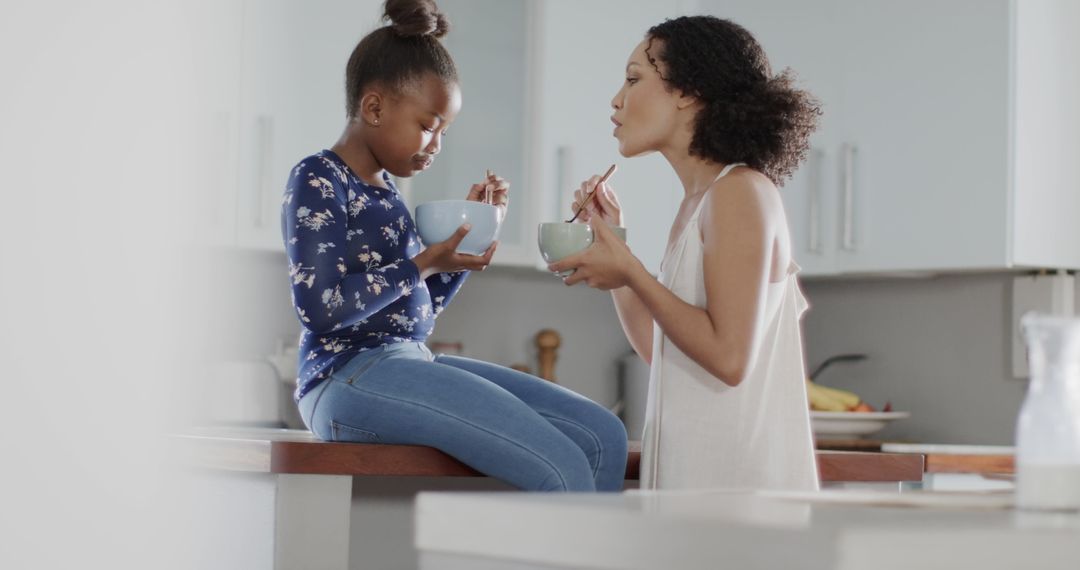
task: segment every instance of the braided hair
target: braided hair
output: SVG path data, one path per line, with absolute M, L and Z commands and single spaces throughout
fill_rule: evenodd
M 668 86 L 695 97 L 704 104 L 695 119 L 689 154 L 716 162 L 725 163 L 742 162 L 763 173 L 779 186 L 791 175 L 808 151 L 810 134 L 816 129 L 821 110 L 820 102 L 809 93 L 794 87 L 794 74 L 789 68 L 774 76 L 763 49 L 745 28 L 730 21 L 710 16 L 694 16 L 670 19 L 647 30 L 646 57 Z
M 440 40 L 449 31 L 449 21 L 432 0 L 385 0 L 383 20 L 389 20 L 390 24 L 377 29 L 363 38 L 353 50 L 346 67 L 346 108 L 349 119 L 355 116 L 364 88 L 373 83 L 380 83 L 389 88 L 399 90 L 426 73 L 433 73 L 447 83 L 458 82 L 456 66 Z

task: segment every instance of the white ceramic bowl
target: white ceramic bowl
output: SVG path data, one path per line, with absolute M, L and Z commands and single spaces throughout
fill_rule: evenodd
M 859 437 L 877 432 L 884 428 L 889 422 L 910 417 L 910 412 L 833 412 L 811 411 L 812 432 L 816 435 L 834 437 Z
M 542 257 L 549 264 L 553 263 L 589 247 L 594 241 L 593 231 L 590 225 L 586 223 L 551 222 L 547 223 L 540 223 L 538 227 L 538 244 Z M 623 227 L 609 226 L 616 235 L 625 242 L 627 230 Z M 561 277 L 568 277 L 573 271 L 566 271 L 557 274 Z
M 421 204 L 416 207 L 415 219 L 419 236 L 424 245 L 429 246 L 445 241 L 464 223 L 470 223 L 472 227 L 459 246 L 456 252 L 477 255 L 482 255 L 498 236 L 501 223 L 498 207 L 480 202 L 461 200 L 441 200 Z

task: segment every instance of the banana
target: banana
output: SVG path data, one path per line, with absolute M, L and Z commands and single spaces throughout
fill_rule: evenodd
M 847 411 L 852 409 L 859 405 L 861 398 L 856 394 L 849 391 L 826 387 L 807 380 L 808 395 L 812 408 L 823 411 Z
M 861 402 L 861 398 L 856 394 L 852 392 L 818 385 L 815 383 L 816 387 L 833 398 L 840 401 L 848 409 L 854 408 Z
M 807 380 L 807 391 L 811 409 L 822 411 L 847 411 L 847 407 L 840 401 L 820 389 L 821 387 Z

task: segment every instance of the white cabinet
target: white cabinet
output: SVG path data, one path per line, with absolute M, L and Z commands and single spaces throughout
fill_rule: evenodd
M 811 2 L 796 0 L 730 0 L 722 3 L 703 1 L 702 11 L 731 20 L 749 29 L 765 49 L 775 74 L 788 67 L 796 72 L 798 86 L 811 92 L 822 103 L 824 114 L 819 120 L 819 127 L 810 139 L 810 149 L 805 161 L 780 189 L 785 205 L 796 261 L 802 268 L 803 275 L 822 275 L 837 272 L 837 228 L 840 220 L 834 188 L 841 178 L 836 167 L 842 149 L 838 109 L 841 97 L 841 68 L 836 59 L 843 48 L 842 40 L 832 32 L 837 25 L 839 3 L 835 1 Z
M 670 225 L 682 195 L 681 186 L 668 164 L 659 155 L 629 160 L 620 157 L 612 133 L 610 101 L 623 82 L 626 59 L 648 28 L 675 14 L 688 1 L 604 0 L 577 2 L 568 0 L 443 0 L 439 4 L 451 21 L 451 31 L 444 41 L 459 67 L 464 105 L 433 168 L 410 181 L 413 202 L 459 197 L 491 167 L 512 182 L 511 205 L 501 235 L 496 264 L 545 267 L 536 246 L 537 223 L 569 218 L 573 190 L 590 175 L 602 173 L 615 161 L 621 168 L 612 181 L 624 205 L 630 245 L 653 271 L 657 270 Z
M 344 77 L 346 63 L 357 42 L 377 26 L 383 4 L 375 0 L 321 0 L 317 2 L 298 2 L 290 0 L 245 0 L 243 13 L 239 113 L 239 179 L 237 189 L 237 243 L 242 247 L 283 251 L 280 224 L 280 205 L 290 170 L 301 158 L 332 145 L 344 129 L 346 118 Z
M 201 148 L 194 150 L 192 161 L 196 163 L 182 166 L 191 169 L 197 178 L 189 196 L 191 241 L 202 246 L 233 245 L 236 239 L 236 199 L 238 180 L 238 152 L 239 78 L 241 67 L 240 31 L 242 27 L 242 0 L 225 0 L 210 7 L 208 3 L 198 4 L 196 10 L 200 17 L 201 41 L 191 42 L 191 61 L 199 62 L 194 85 L 189 86 L 197 100 L 191 102 L 200 111 L 199 122 L 196 126 L 197 140 L 206 142 Z
M 211 163 L 197 196 L 206 207 L 195 220 L 198 243 L 275 251 L 284 251 L 280 228 L 280 205 L 291 167 L 304 157 L 334 144 L 346 123 L 344 80 L 346 62 L 357 42 L 377 25 L 383 5 L 376 0 L 322 0 L 313 4 L 284 0 L 225 0 L 215 10 L 216 17 L 205 23 L 207 40 L 194 46 L 198 58 L 207 62 L 206 80 L 210 86 L 208 112 L 203 133 L 208 146 L 203 155 Z
M 681 184 L 668 163 L 659 154 L 627 160 L 620 156 L 609 117 L 612 113 L 611 100 L 624 82 L 626 61 L 649 28 L 691 7 L 691 3 L 672 0 L 599 0 L 580 3 L 572 0 L 550 0 L 536 3 L 534 21 L 536 28 L 532 86 L 534 91 L 530 163 L 532 167 L 529 178 L 534 194 L 532 206 L 542 221 L 567 220 L 572 214 L 570 207 L 575 187 L 592 175 L 602 175 L 613 162 L 620 168 L 611 181 L 623 205 L 628 244 L 651 271 L 657 273 L 674 215 L 683 196 Z
M 1080 151 L 1080 67 L 1074 65 L 1080 42 L 1073 31 L 1080 22 L 1080 4 L 1063 0 L 961 0 L 904 2 L 833 0 L 809 3 L 792 0 L 704 0 L 703 11 L 741 23 L 759 38 L 776 71 L 790 65 L 824 104 L 823 128 L 814 138 L 810 159 L 783 190 L 799 261 L 809 275 L 1000 269 L 1018 267 L 1080 267 L 1080 183 L 1068 168 Z
M 492 262 L 502 265 L 531 265 L 536 250 L 535 213 L 531 207 L 531 194 L 535 191 L 526 180 L 527 111 L 531 95 L 527 90 L 529 25 L 528 16 L 531 2 L 527 0 L 439 0 L 438 5 L 451 22 L 450 32 L 442 39 L 457 66 L 462 94 L 462 110 L 449 128 L 440 153 L 432 167 L 406 182 L 411 206 L 432 200 L 465 198 L 471 185 L 483 181 L 486 170 L 490 169 L 511 183 L 510 204 L 500 232 L 499 247 Z

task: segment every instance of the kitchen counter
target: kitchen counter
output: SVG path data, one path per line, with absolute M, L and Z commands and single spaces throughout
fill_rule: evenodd
M 418 446 L 322 442 L 305 430 L 294 430 L 259 428 L 208 428 L 173 437 L 182 450 L 179 455 L 189 464 L 220 470 L 283 474 L 305 474 L 371 476 L 482 477 L 480 473 L 433 448 Z M 924 467 L 922 455 L 902 453 L 869 453 L 834 451 L 817 451 L 817 457 L 822 482 L 880 482 L 921 481 Z M 626 475 L 626 480 L 637 480 L 640 463 L 640 442 L 630 442 Z
M 1006 446 L 930 444 L 918 444 L 886 443 L 881 446 L 881 451 L 889 453 L 906 453 L 923 455 L 925 459 L 926 473 L 971 473 L 1009 475 L 1015 473 L 1015 447 Z
M 434 491 L 468 492 L 498 491 L 505 495 L 526 496 L 522 493 L 507 493 L 506 485 L 484 476 L 432 447 L 321 442 L 308 431 L 260 428 L 212 427 L 170 437 L 173 458 L 191 474 L 192 497 L 213 498 L 200 511 L 198 527 L 222 550 L 211 553 L 215 557 L 238 556 L 263 561 L 250 567 L 307 568 L 407 568 L 415 566 L 413 502 L 418 493 Z M 857 453 L 818 451 L 818 462 L 823 481 L 830 485 L 889 488 L 897 495 L 903 481 L 920 481 L 923 475 L 923 457 L 915 454 Z M 626 487 L 636 487 L 640 459 L 640 448 L 633 442 L 628 458 Z
M 1005 507 L 1011 502 L 1011 493 L 962 494 L 924 493 L 879 494 L 842 491 L 823 492 L 815 496 L 784 496 L 732 491 L 706 492 L 630 492 L 618 495 L 558 496 L 475 493 L 465 494 L 421 493 L 416 502 L 416 541 L 423 570 L 592 568 L 599 569 L 829 568 L 846 569 L 977 568 L 981 570 L 1028 568 L 1075 568 L 1080 556 L 1080 514 L 1050 514 L 1018 512 Z M 875 501 L 932 505 L 928 507 L 870 506 Z

